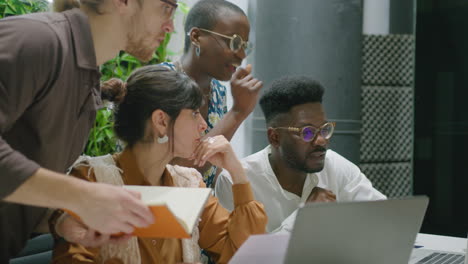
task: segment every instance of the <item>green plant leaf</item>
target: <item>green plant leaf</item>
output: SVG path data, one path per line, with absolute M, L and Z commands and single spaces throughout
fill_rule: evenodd
M 121 57 L 122 62 L 123 61 L 124 61 L 135 64 L 139 67 L 143 64 L 139 61 L 139 60 L 132 56 L 126 53 Z
M 180 10 L 184 15 L 185 13 L 185 15 L 189 13 L 190 9 L 188 5 L 186 3 L 182 2 L 178 2 L 178 10 Z
M 108 139 L 112 139 L 116 136 L 115 135 L 112 129 L 108 129 L 104 131 Z

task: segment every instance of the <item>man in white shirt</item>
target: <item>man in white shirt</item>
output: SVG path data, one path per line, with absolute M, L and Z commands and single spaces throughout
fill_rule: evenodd
M 332 150 L 327 150 L 327 146 L 334 130 L 335 124 L 327 121 L 322 104 L 324 89 L 319 83 L 307 77 L 300 76 L 282 78 L 274 82 L 271 87 L 261 98 L 260 104 L 265 116 L 268 129 L 267 133 L 270 144 L 266 148 L 243 159 L 242 163 L 254 191 L 255 198 L 264 204 L 269 219 L 267 227 L 267 232 L 291 231 L 295 218 L 297 208 L 303 203 L 312 202 L 325 202 L 387 199 L 384 195 L 372 187 L 371 182 L 363 175 L 358 167 Z M 231 188 L 232 182 L 229 172 L 223 171 L 218 177 L 215 187 L 215 193 L 222 205 L 229 210 L 233 210 L 233 201 Z

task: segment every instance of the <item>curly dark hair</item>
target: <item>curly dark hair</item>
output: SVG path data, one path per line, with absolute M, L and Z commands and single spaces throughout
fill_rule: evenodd
M 274 81 L 271 86 L 263 95 L 260 100 L 260 105 L 265 117 L 267 124 L 269 124 L 279 115 L 289 112 L 292 107 L 307 103 L 314 103 L 318 102 L 321 103 L 323 98 L 324 90 L 323 86 L 318 81 L 306 76 L 286 76 Z

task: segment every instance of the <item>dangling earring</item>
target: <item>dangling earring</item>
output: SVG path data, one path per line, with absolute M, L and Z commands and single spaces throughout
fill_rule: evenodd
M 165 135 L 162 137 L 158 137 L 157 141 L 159 144 L 163 144 L 167 142 L 168 141 L 168 137 L 169 136 Z
M 198 45 L 194 42 L 191 43 L 197 48 L 195 48 L 195 52 L 197 57 L 200 57 L 200 51 L 201 53 L 200 46 Z

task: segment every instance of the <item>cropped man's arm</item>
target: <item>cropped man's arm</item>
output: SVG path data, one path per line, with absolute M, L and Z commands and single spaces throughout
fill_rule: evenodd
M 339 195 L 341 201 L 357 201 L 380 200 L 386 199 L 388 198 L 374 187 L 371 182 L 361 171 L 357 166 L 342 157 L 338 157 L 336 164 L 335 177 L 340 180 Z
M 74 209 L 74 204 L 77 204 L 77 198 L 82 196 L 86 191 L 86 186 L 84 185 L 84 181 L 70 177 L 64 174 L 57 173 L 43 168 L 40 168 L 12 193 L 4 198 L 5 201 L 36 206 L 42 207 Z
M 38 100 L 38 95 L 47 95 L 59 71 L 60 51 L 60 42 L 55 32 L 46 25 L 26 19 L 5 19 L 0 22 L 0 38 L 3 43 L 16 43 L 12 45 L 0 45 L 0 175 L 0 199 L 4 199 L 11 194 L 30 177 L 34 175 L 41 166 L 28 158 L 27 153 L 19 152 L 10 145 L 7 140 L 9 131 L 24 115 L 28 108 Z M 29 198 L 15 195 L 12 200 L 20 200 L 24 203 L 35 202 L 33 195 Z M 42 204 L 43 200 L 38 202 Z

